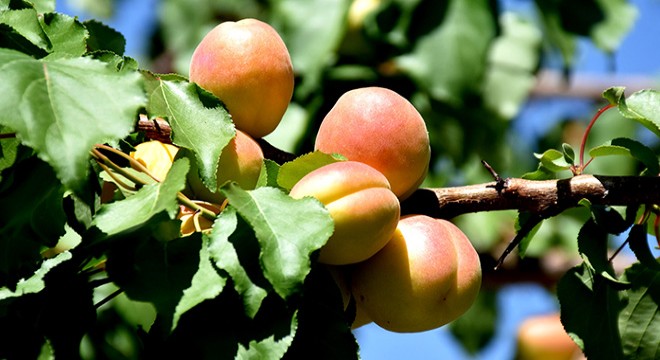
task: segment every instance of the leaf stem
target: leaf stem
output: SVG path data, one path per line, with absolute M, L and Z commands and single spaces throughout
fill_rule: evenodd
M 0 139 L 3 139 L 16 138 L 16 133 L 0 133 Z
M 584 155 L 586 144 L 589 134 L 595 123 L 602 114 L 609 109 L 615 106 L 614 104 L 608 104 L 597 111 L 597 113 L 593 116 L 584 133 L 582 139 L 580 147 L 579 160 L 579 166 L 573 169 L 574 175 L 580 175 L 591 161 L 591 159 L 585 166 L 584 159 Z
M 97 309 L 113 299 L 119 295 L 124 291 L 123 289 L 119 289 L 110 294 L 100 301 L 98 303 L 94 304 L 94 307 L 97 308 Z

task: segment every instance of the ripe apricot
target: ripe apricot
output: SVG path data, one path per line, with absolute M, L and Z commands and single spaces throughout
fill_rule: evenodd
M 352 161 L 344 161 L 323 166 L 309 173 L 299 180 L 290 191 L 290 195 L 295 198 L 311 196 L 316 198 L 325 205 L 334 221 L 334 232 L 328 241 L 320 250 L 318 261 L 327 264 L 342 265 L 362 261 L 373 255 L 385 245 L 393 233 L 400 215 L 400 205 L 398 199 L 390 189 L 389 184 L 384 175 L 366 164 Z
M 582 358 L 582 352 L 578 346 L 569 336 L 566 332 L 562 324 L 558 313 L 533 316 L 523 321 L 518 329 L 517 338 L 517 358 L 521 360 L 576 360 Z
M 284 42 L 275 29 L 268 24 L 255 19 L 244 19 L 236 22 L 223 22 L 210 31 L 200 42 L 192 55 L 189 74 L 190 80 L 217 96 L 226 106 L 237 128 L 256 138 L 262 137 L 270 133 L 276 128 L 287 108 L 293 94 L 294 82 L 294 75 L 290 55 Z
M 388 180 L 394 193 L 402 200 L 414 192 L 426 177 L 430 159 L 430 146 L 428 132 L 423 118 L 410 102 L 392 90 L 380 87 L 368 87 L 351 90 L 343 94 L 322 121 L 315 142 L 315 149 L 328 153 L 338 153 L 350 160 L 366 163 L 384 174 Z
M 264 156 L 260 146 L 257 142 L 248 135 L 240 130 L 236 130 L 236 135 L 222 151 L 218 161 L 217 178 L 217 188 L 213 193 L 203 184 L 199 176 L 197 166 L 191 161 L 191 168 L 188 174 L 188 184 L 193 198 L 219 204 L 223 202 L 225 198 L 219 190 L 220 186 L 229 181 L 234 181 L 242 188 L 246 190 L 251 190 L 256 187 L 262 168 Z
M 478 255 L 463 232 L 450 222 L 442 219 L 436 219 L 423 215 L 410 215 L 401 218 L 393 237 L 382 250 L 367 260 L 355 266 L 352 276 L 352 291 L 357 301 L 371 319 L 382 328 L 397 332 L 416 332 L 430 330 L 446 324 L 461 316 L 473 303 L 479 291 L 481 282 L 481 268 Z

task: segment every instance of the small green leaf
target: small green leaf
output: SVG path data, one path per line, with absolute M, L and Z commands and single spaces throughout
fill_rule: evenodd
M 621 114 L 625 117 L 636 121 L 640 123 L 658 136 L 660 136 L 660 92 L 653 90 L 639 90 L 626 99 L 621 98 L 619 104 L 618 108 Z
M 575 152 L 571 145 L 566 143 L 562 143 L 562 149 L 564 156 L 564 157 L 569 164 L 574 165 L 575 159 Z
M 556 176 L 555 172 L 547 168 L 541 164 L 540 163 L 535 171 L 523 174 L 522 177 L 523 179 L 532 180 L 547 180 L 554 179 Z
M 146 185 L 134 195 L 123 200 L 103 205 L 100 209 L 92 224 L 107 235 L 114 235 L 141 226 L 158 213 L 167 212 L 172 219 L 178 210 L 177 193 L 184 189 L 186 176 L 189 167 L 187 159 L 180 159 L 174 162 L 166 178 L 162 183 Z
M 232 183 L 222 186 L 222 191 L 228 199 L 230 204 L 235 207 L 239 215 L 252 226 L 261 247 L 261 254 L 260 258 L 264 275 L 273 286 L 278 295 L 285 299 L 299 291 L 305 278 L 310 271 L 311 261 L 311 254 L 325 244 L 333 231 L 334 225 L 329 213 L 322 204 L 313 198 L 293 199 L 276 188 L 264 187 L 251 191 L 246 191 Z
M 232 279 L 237 293 L 242 296 L 246 314 L 249 318 L 254 318 L 267 294 L 266 290 L 255 284 L 241 264 L 236 249 L 230 240 L 230 236 L 236 231 L 237 225 L 237 216 L 235 208 L 229 206 L 218 216 L 213 226 L 211 234 L 208 237 L 209 256 L 211 260 L 218 269 L 226 271 Z
M 553 172 L 558 172 L 563 170 L 567 170 L 572 166 L 565 158 L 563 153 L 557 150 L 553 149 L 549 149 L 542 154 L 534 154 L 539 159 L 541 164 L 549 170 Z
M 67 188 L 77 191 L 84 188 L 88 173 L 90 150 L 94 144 L 106 142 L 125 137 L 132 131 L 138 110 L 145 103 L 139 74 L 132 72 L 119 72 L 102 62 L 86 58 L 39 60 L 13 50 L 0 49 L 0 91 L 3 95 L 0 99 L 0 123 L 13 129 L 22 143 L 36 150 L 39 157 L 50 164 L 55 170 L 59 178 Z
M 124 37 L 121 33 L 105 24 L 93 19 L 92 20 L 88 20 L 83 23 L 89 33 L 89 38 L 87 42 L 88 51 L 99 51 L 101 50 L 110 51 L 118 55 L 123 55 L 125 51 L 126 41 Z
M 303 177 L 312 171 L 326 165 L 340 161 L 342 161 L 336 157 L 319 151 L 315 151 L 301 156 L 293 160 L 283 164 L 280 168 L 277 178 L 278 185 L 288 191 Z
M 231 140 L 235 135 L 234 126 L 228 113 L 216 98 L 212 108 L 203 102 L 209 100 L 208 93 L 203 92 L 197 85 L 177 76 L 166 75 L 144 74 L 147 81 L 147 91 L 149 99 L 148 112 L 153 117 L 165 117 L 172 127 L 172 140 L 175 145 L 191 150 L 194 154 L 202 181 L 212 192 L 218 187 L 216 174 L 218 163 L 222 150 Z
M 278 360 L 282 358 L 290 347 L 298 328 L 298 319 L 296 313 L 292 316 L 290 329 L 288 334 L 276 340 L 274 334 L 265 339 L 259 341 L 255 340 L 251 340 L 246 349 L 242 344 L 238 343 L 238 351 L 235 357 L 236 360 L 250 359 Z
M 75 18 L 59 13 L 45 13 L 40 19 L 41 26 L 46 33 L 51 43 L 49 50 L 50 54 L 47 58 L 66 57 L 79 57 L 86 53 L 87 49 L 87 39 L 89 35 L 85 27 Z
M 624 353 L 627 359 L 656 359 L 660 357 L 660 311 L 660 273 L 657 268 L 650 268 L 641 264 L 635 264 L 624 273 L 624 277 L 632 284 L 632 288 L 626 292 L 625 305 L 619 315 L 618 323 Z
M 199 255 L 199 263 L 197 271 L 193 277 L 190 286 L 183 291 L 183 295 L 176 306 L 173 318 L 171 331 L 175 329 L 181 316 L 189 310 L 206 300 L 213 299 L 221 293 L 226 283 L 226 278 L 222 277 L 215 269 L 211 262 L 209 248 L 209 239 L 204 235 Z
M 544 221 L 540 221 L 535 225 L 533 229 L 526 234 L 520 242 L 518 247 L 519 251 L 519 255 L 521 258 L 525 256 L 528 247 L 535 234 L 539 231 Z M 525 222 L 530 221 L 538 221 L 536 217 L 527 212 L 520 212 L 517 218 L 515 223 L 516 231 L 520 231 L 520 229 L 524 226 Z
M 604 144 L 591 149 L 589 153 L 591 157 L 607 156 L 612 155 L 625 155 L 636 159 L 643 163 L 646 166 L 645 175 L 656 176 L 660 173 L 660 165 L 658 161 L 658 158 L 652 149 L 641 143 L 635 140 L 627 138 L 616 138 Z
M 626 101 L 625 100 L 625 87 L 624 87 L 618 86 L 620 87 L 611 87 L 607 89 L 603 92 L 602 97 L 609 101 L 610 104 L 615 105 L 619 105 L 622 100 Z

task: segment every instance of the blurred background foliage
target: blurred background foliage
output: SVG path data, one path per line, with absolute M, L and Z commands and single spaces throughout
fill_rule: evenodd
M 605 102 L 592 94 L 585 97 L 573 113 L 557 113 L 556 118 L 528 116 L 528 102 L 544 90 L 560 97 L 569 91 L 580 42 L 590 42 L 611 59 L 639 16 L 636 7 L 626 0 L 251 0 L 152 0 L 152 20 L 142 19 L 150 25 L 140 36 L 148 39 L 139 59 L 141 67 L 160 73 L 174 72 L 187 76 L 190 57 L 201 38 L 218 23 L 254 17 L 272 24 L 282 36 L 290 51 L 296 75 L 296 89 L 290 106 L 280 127 L 266 139 L 279 148 L 300 155 L 313 149 L 314 136 L 323 117 L 345 91 L 364 86 L 383 86 L 394 90 L 411 100 L 426 120 L 432 144 L 432 157 L 429 175 L 423 187 L 439 187 L 475 184 L 493 180 L 480 161 L 485 160 L 503 176 L 518 177 L 537 168 L 537 159 L 532 155 L 550 149 L 560 149 L 563 142 L 578 148 L 588 120 Z M 589 213 L 585 210 L 576 209 L 544 222 L 528 248 L 526 261 L 542 263 L 541 256 L 560 253 L 559 267 L 565 269 L 577 256 L 576 235 Z M 516 211 L 464 215 L 454 219 L 484 256 L 484 272 L 490 272 L 488 259 L 497 257 L 515 233 Z M 494 296 L 486 291 L 471 315 L 453 325 L 454 332 L 470 352 L 476 352 L 488 342 L 495 328 Z M 615 136 L 635 138 L 658 150 L 657 140 L 614 111 L 608 111 L 590 135 L 588 146 L 601 145 Z M 112 18 L 120 6 L 133 6 L 129 0 L 69 0 L 67 4 L 94 17 Z M 103 352 L 107 358 L 131 358 L 131 336 L 109 339 L 89 338 L 89 352 Z M 598 159 L 588 169 L 589 173 L 615 175 L 636 175 L 635 163 L 612 157 Z M 120 300 L 119 306 L 98 320 L 103 321 L 130 313 Z M 540 76 L 549 74 L 558 80 L 551 88 L 539 89 Z M 115 351 L 128 350 L 121 356 L 114 356 L 101 349 L 101 343 L 116 343 Z M 521 263 L 514 254 L 507 265 L 515 269 Z M 483 320 L 478 328 L 469 325 L 474 315 Z M 144 326 L 150 322 L 143 319 L 129 319 Z M 519 124 L 524 118 L 535 125 Z M 605 84 L 596 94 L 609 86 L 626 84 Z M 568 178 L 570 172 L 556 174 Z

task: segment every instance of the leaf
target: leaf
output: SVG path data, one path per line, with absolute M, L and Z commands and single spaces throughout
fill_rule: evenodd
M 658 136 L 660 136 L 660 93 L 655 90 L 641 90 L 634 93 L 626 99 L 621 98 L 618 105 L 618 108 L 621 114 L 625 117 L 636 121 L 640 123 Z
M 569 164 L 574 165 L 575 157 L 575 152 L 571 145 L 566 143 L 562 143 L 562 149 L 564 156 L 564 157 Z
M 264 159 L 264 165 L 261 173 L 266 176 L 262 176 L 261 175 L 256 187 L 268 186 L 273 187 L 280 187 L 277 180 L 279 175 L 280 165 L 274 161 L 269 159 Z
M 632 288 L 626 292 L 625 305 L 619 315 L 618 321 L 624 355 L 629 359 L 656 359 L 660 357 L 660 311 L 659 307 L 660 301 L 660 273 L 657 268 L 650 268 L 641 264 L 635 264 L 625 272 L 624 277 L 632 284 Z
M 473 355 L 478 353 L 487 346 L 494 337 L 498 318 L 497 295 L 496 291 L 482 289 L 474 303 L 463 315 L 449 324 L 449 329 L 454 337 L 463 345 L 463 348 Z
M 172 140 L 175 145 L 191 150 L 195 155 L 201 179 L 206 186 L 211 190 L 217 189 L 217 174 L 218 160 L 223 149 L 235 135 L 234 126 L 228 113 L 216 98 L 212 99 L 216 102 L 209 109 L 203 101 L 208 101 L 209 94 L 201 89 L 196 85 L 176 76 L 145 74 L 147 81 L 147 91 L 149 99 L 148 110 L 150 115 L 154 117 L 166 117 L 171 126 L 173 135 Z
M 32 8 L 22 8 L 24 9 L 10 10 L 0 10 L 0 24 L 6 25 L 15 31 L 19 35 L 41 50 L 46 51 L 51 48 L 51 43 L 45 31 L 41 26 L 36 10 Z
M 561 321 L 571 338 L 581 347 L 588 358 L 601 359 L 624 359 L 621 341 L 618 330 L 617 320 L 623 305 L 616 291 L 606 285 L 606 280 L 596 275 L 587 264 L 584 263 L 571 269 L 561 278 L 557 287 L 557 294 L 560 303 Z
M 298 157 L 291 161 L 284 163 L 280 168 L 277 177 L 277 181 L 278 185 L 288 191 L 303 177 L 312 171 L 329 164 L 342 161 L 335 156 L 318 151 L 315 151 Z
M 553 172 L 556 172 L 570 169 L 571 165 L 564 157 L 563 153 L 557 150 L 553 149 L 549 149 L 542 154 L 535 154 L 535 157 L 540 160 L 540 162 L 544 167 Z
M 177 193 L 183 189 L 185 185 L 186 174 L 189 168 L 187 159 L 179 159 L 174 162 L 165 180 L 161 183 L 144 186 L 134 195 L 120 201 L 102 205 L 92 224 L 109 237 L 141 226 L 154 216 L 162 212 L 167 212 L 172 219 L 178 210 Z
M 628 241 L 630 248 L 634 253 L 640 263 L 651 270 L 660 271 L 660 264 L 651 251 L 649 245 L 647 236 L 646 225 L 639 225 L 635 224 L 631 229 L 628 236 Z
M 609 53 L 614 52 L 620 45 L 624 38 L 633 27 L 638 17 L 638 12 L 635 5 L 625 0 L 598 0 L 596 1 L 601 8 L 605 16 L 603 20 L 597 23 L 591 30 L 591 38 L 596 45 L 603 50 Z
M 622 100 L 625 101 L 625 87 L 617 86 L 619 87 L 611 87 L 607 89 L 603 92 L 602 97 L 608 100 L 608 102 L 612 105 L 619 105 L 619 104 Z
M 176 306 L 173 317 L 171 331 L 175 329 L 181 316 L 189 310 L 206 300 L 215 298 L 221 293 L 226 283 L 226 278 L 222 277 L 215 269 L 211 262 L 209 250 L 209 241 L 207 237 L 203 236 L 202 244 L 199 255 L 199 263 L 197 271 L 193 277 L 189 287 L 183 291 L 183 295 Z
M 110 51 L 118 55 L 123 55 L 125 51 L 126 41 L 124 37 L 121 33 L 105 24 L 96 20 L 91 19 L 86 21 L 83 23 L 89 33 L 89 38 L 87 42 L 88 51 L 96 51 L 103 50 Z
M 420 39 L 411 53 L 395 58 L 397 65 L 421 87 L 430 93 L 433 98 L 456 105 L 462 104 L 462 98 L 465 93 L 477 90 L 481 87 L 484 70 L 484 64 L 491 41 L 495 34 L 496 25 L 487 0 L 469 1 L 452 0 L 449 5 L 445 18 L 441 25 Z M 439 71 L 439 69 L 452 69 L 449 71 Z
M 564 70 L 570 68 L 574 62 L 575 53 L 577 48 L 577 40 L 575 35 L 564 29 L 562 15 L 558 7 L 559 2 L 551 1 L 546 1 L 536 0 L 535 3 L 539 9 L 538 13 L 543 25 L 546 40 L 561 53 L 564 66 Z
M 289 348 L 292 343 L 298 327 L 298 319 L 295 313 L 291 320 L 290 333 L 276 341 L 274 335 L 259 341 L 255 340 L 251 340 L 246 349 L 242 344 L 238 343 L 238 351 L 234 359 L 268 359 L 277 360 L 282 358 Z
M 87 49 L 86 41 L 89 36 L 87 29 L 75 18 L 59 13 L 45 13 L 40 19 L 41 26 L 46 33 L 50 41 L 51 45 L 49 49 L 50 54 L 47 58 L 64 57 L 79 57 L 86 53 Z
M 145 104 L 139 75 L 134 72 L 119 72 L 102 62 L 85 58 L 38 60 L 12 50 L 0 49 L 0 91 L 3 95 L 0 99 L 0 123 L 13 129 L 22 143 L 36 150 L 38 156 L 54 168 L 58 177 L 67 188 L 78 192 L 84 187 L 88 172 L 89 152 L 93 145 L 125 137 L 132 131 L 138 108 Z
M 590 157 L 595 157 L 613 155 L 625 155 L 637 159 L 645 165 L 646 169 L 644 173 L 651 176 L 657 176 L 660 172 L 660 166 L 658 159 L 653 150 L 638 141 L 627 138 L 616 138 L 604 144 L 593 148 L 589 151 Z
M 44 246 L 49 247 L 55 246 L 57 239 L 65 233 L 66 216 L 63 206 L 64 190 L 55 175 L 51 167 L 37 158 L 33 156 L 15 164 L 2 175 L 12 179 L 3 179 L 3 183 L 10 182 L 0 193 L 0 227 L 0 283 L 0 287 L 16 283 L 20 278 L 29 276 L 38 268 L 41 257 L 40 252 Z
M 264 275 L 273 286 L 278 295 L 285 299 L 299 291 L 304 280 L 310 270 L 311 262 L 311 254 L 325 244 L 333 231 L 334 225 L 329 213 L 322 204 L 313 198 L 293 199 L 276 188 L 264 187 L 251 191 L 245 191 L 233 183 L 229 183 L 221 189 L 228 199 L 231 206 L 235 207 L 239 215 L 252 226 L 261 247 L 261 253 L 260 258 Z
M 541 221 L 534 215 L 527 212 L 519 212 L 516 222 L 515 226 L 518 233 L 520 233 L 521 229 L 526 226 L 526 222 L 531 221 L 537 222 L 536 224 L 530 223 L 534 225 L 532 229 L 526 233 L 520 241 L 518 248 L 520 258 L 525 257 L 527 249 L 532 240 L 543 224 L 542 219 Z
M 253 282 L 248 274 L 241 264 L 236 250 L 234 246 L 229 240 L 230 236 L 234 233 L 237 227 L 237 216 L 235 208 L 229 206 L 216 218 L 212 231 L 208 237 L 208 244 L 209 258 L 217 268 L 227 272 L 233 281 L 236 292 L 242 296 L 246 314 L 249 318 L 254 318 L 262 303 L 267 294 L 265 290 Z
M 536 80 L 535 72 L 538 65 L 542 35 L 535 25 L 510 12 L 500 14 L 500 23 L 503 33 L 494 40 L 488 55 L 488 66 L 485 77 L 483 95 L 485 104 L 503 119 L 510 119 L 518 113 L 522 105 L 527 98 Z
M 73 255 L 69 252 L 62 252 L 54 257 L 43 261 L 39 268 L 35 271 L 33 275 L 18 282 L 15 289 L 13 290 L 7 287 L 0 287 L 0 300 L 4 300 L 10 298 L 19 297 L 26 294 L 33 294 L 41 292 L 45 287 L 44 277 L 48 274 L 48 272 L 60 264 L 71 259 Z

